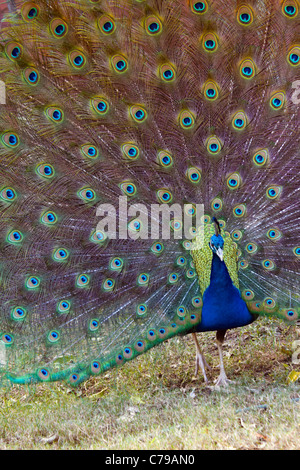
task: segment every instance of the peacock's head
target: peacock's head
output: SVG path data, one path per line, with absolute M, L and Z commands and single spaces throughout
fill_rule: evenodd
M 224 241 L 223 237 L 220 234 L 218 235 L 215 234 L 211 237 L 209 245 L 212 251 L 218 255 L 221 261 L 223 261 L 223 251 Z
M 215 234 L 211 237 L 209 245 L 211 250 L 218 255 L 221 261 L 223 261 L 223 254 L 224 240 L 222 236 L 221 235 L 221 231 L 219 223 L 215 217 L 213 217 L 213 221 L 215 225 Z

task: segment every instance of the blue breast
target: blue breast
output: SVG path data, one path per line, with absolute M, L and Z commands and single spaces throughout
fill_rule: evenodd
M 201 321 L 197 326 L 197 331 L 211 331 L 221 329 L 228 329 L 246 325 L 252 322 L 255 318 L 248 310 L 247 305 L 241 297 L 240 291 L 234 286 L 230 277 L 225 263 L 214 253 L 213 256 L 210 283 L 203 296 L 203 306 L 202 310 Z

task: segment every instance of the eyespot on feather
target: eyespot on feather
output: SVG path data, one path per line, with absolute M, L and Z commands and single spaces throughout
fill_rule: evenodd
M 157 194 L 157 198 L 159 202 L 164 203 L 170 203 L 172 200 L 172 192 L 167 189 L 161 189 L 159 190 L 158 190 L 156 194 Z
M 201 179 L 201 170 L 195 167 L 192 167 L 187 170 L 186 175 L 188 179 L 191 183 L 196 184 L 200 183 Z
M 187 110 L 185 110 L 181 112 L 179 116 L 179 122 L 180 126 L 184 129 L 192 129 L 195 123 L 195 118 L 193 114 L 189 111 Z
M 53 122 L 57 124 L 60 123 L 62 123 L 64 119 L 64 115 L 63 111 L 59 107 L 51 106 L 49 107 L 47 107 L 45 111 L 46 116 Z
M 98 361 L 92 361 L 91 365 L 90 366 L 90 370 L 93 375 L 97 375 L 101 373 L 103 371 L 101 365 L 102 364 Z
M 115 360 L 116 360 L 117 365 L 122 365 L 124 363 L 124 359 L 122 354 L 119 354 L 117 355 Z
M 5 45 L 5 52 L 8 58 L 12 60 L 13 61 L 19 60 L 22 56 L 23 51 L 23 47 L 20 43 L 13 41 L 12 41 Z
M 11 312 L 11 318 L 16 321 L 22 321 L 26 318 L 27 314 L 27 312 L 25 308 L 23 307 L 18 306 L 18 307 L 13 308 Z
M 194 217 L 196 214 L 196 208 L 195 204 L 189 203 L 188 204 L 184 204 L 184 211 L 186 215 Z
M 8 333 L 3 333 L 1 334 L 0 335 L 0 341 L 2 341 L 6 347 L 9 347 L 13 345 L 14 341 L 14 336 L 12 334 Z
M 176 78 L 176 72 L 175 67 L 171 64 L 164 64 L 159 67 L 159 75 L 162 80 L 167 83 L 174 81 Z
M 110 269 L 111 269 L 115 271 L 121 271 L 124 265 L 124 263 L 123 259 L 119 257 L 114 257 L 110 262 Z
M 80 197 L 83 201 L 87 202 L 91 202 L 95 200 L 96 199 L 96 195 L 93 189 L 89 188 L 82 188 L 78 193 L 78 197 Z
M 173 159 L 170 153 L 166 151 L 162 150 L 163 151 L 159 151 L 158 156 L 158 161 L 161 166 L 165 168 L 169 168 L 172 167 L 173 163 Z
M 222 210 L 223 204 L 223 203 L 222 199 L 217 197 L 218 198 L 214 198 L 211 203 L 211 207 L 213 211 L 217 212 L 221 210 Z
M 18 230 L 11 230 L 8 234 L 6 239 L 7 241 L 8 242 L 12 244 L 20 244 L 23 240 L 23 234 Z
M 71 307 L 71 303 L 69 301 L 65 300 L 62 300 L 58 302 L 57 307 L 57 313 L 62 314 L 67 313 L 69 312 Z
M 252 24 L 254 18 L 254 14 L 252 9 L 248 6 L 244 5 L 240 7 L 237 12 L 237 20 L 240 25 L 244 26 L 248 26 Z
M 116 27 L 114 19 L 110 16 L 105 14 L 106 15 L 102 15 L 98 20 L 98 27 L 101 32 L 105 35 L 109 35 L 115 32 Z
M 134 105 L 129 108 L 130 115 L 135 122 L 140 123 L 144 122 L 147 118 L 147 113 L 144 107 L 140 105 Z
M 93 243 L 97 243 L 101 244 L 105 242 L 107 238 L 107 237 L 106 233 L 100 230 L 93 230 L 91 234 L 90 239 Z
M 124 156 L 125 157 L 131 160 L 135 160 L 138 158 L 139 158 L 140 153 L 139 149 L 137 145 L 133 143 L 126 143 L 122 145 L 121 149 Z
M 31 67 L 27 67 L 27 68 L 23 70 L 23 74 L 25 81 L 31 86 L 37 86 L 40 80 L 40 75 L 38 71 L 35 68 Z
M 102 284 L 102 287 L 104 291 L 109 292 L 113 291 L 113 290 L 115 286 L 115 280 L 111 278 L 108 278 L 104 280 Z
M 130 220 L 127 226 L 128 227 L 128 231 L 132 233 L 133 234 L 135 234 L 141 231 L 143 227 L 142 222 L 139 218 L 135 218 L 131 220 Z
M 63 20 L 59 18 L 54 18 L 50 23 L 50 30 L 52 34 L 54 37 L 59 39 L 65 37 L 68 32 L 68 27 L 67 23 Z
M 208 5 L 206 0 L 201 1 L 195 0 L 190 0 L 190 4 L 191 10 L 193 13 L 202 15 L 202 14 L 206 13 L 208 9 Z
M 185 306 L 184 305 L 180 305 L 176 310 L 176 314 L 180 317 L 182 317 L 186 315 L 187 314 L 187 310 Z
M 123 355 L 124 359 L 130 360 L 133 356 L 133 352 L 132 348 L 127 346 L 127 347 L 124 348 Z
M 90 276 L 86 274 L 79 274 L 76 279 L 76 286 L 80 288 L 83 288 L 88 287 L 88 286 L 90 282 Z
M 288 321 L 293 321 L 298 319 L 299 316 L 296 310 L 292 308 L 287 308 L 289 309 L 283 309 L 282 311 L 286 319 L 290 320 Z
M 95 159 L 99 157 L 99 151 L 97 147 L 91 144 L 86 144 L 82 146 L 81 147 L 81 152 L 84 157 L 86 157 L 90 159 Z
M 197 324 L 200 320 L 201 319 L 199 314 L 198 312 L 194 312 L 190 315 L 189 320 L 192 325 L 193 325 Z
M 258 248 L 257 244 L 253 242 L 249 242 L 246 246 L 246 251 L 250 254 L 255 254 L 257 252 Z
M 210 53 L 211 53 L 215 52 L 218 48 L 218 38 L 216 34 L 214 33 L 206 33 L 202 38 L 202 45 L 204 50 Z
M 1 142 L 8 148 L 14 149 L 18 147 L 20 143 L 20 140 L 17 134 L 14 132 L 6 131 L 8 132 L 4 132 L 1 136 Z
M 105 99 L 101 97 L 96 97 L 91 100 L 91 104 L 94 111 L 99 115 L 104 116 L 109 110 L 109 105 L 106 99 Z
M 286 100 L 284 92 L 277 92 L 273 94 L 272 95 L 270 99 L 270 107 L 275 110 L 279 110 L 283 108 L 284 105 Z
M 134 348 L 135 350 L 140 353 L 144 351 L 146 346 L 145 341 L 143 340 L 139 340 L 135 343 Z
M 64 248 L 57 248 L 53 253 L 52 257 L 54 261 L 61 262 L 67 261 L 67 260 L 69 257 L 69 251 Z
M 171 284 L 176 284 L 174 283 L 178 282 L 178 280 L 179 278 L 177 273 L 171 273 L 170 275 L 169 273 L 168 279 L 168 283 Z
M 232 125 L 234 129 L 240 131 L 240 130 L 244 130 L 248 123 L 248 120 L 246 115 L 243 111 L 239 111 L 233 116 L 232 121 Z
M 164 248 L 164 245 L 160 242 L 154 242 L 151 248 L 151 250 L 154 254 L 159 255 L 163 252 Z
M 36 173 L 44 178 L 49 179 L 53 177 L 54 177 L 55 173 L 53 166 L 47 163 L 40 163 L 36 168 Z
M 41 222 L 42 223 L 48 225 L 54 225 L 57 221 L 57 217 L 55 213 L 51 211 L 47 211 L 43 213 L 40 220 Z
M 278 198 L 280 195 L 282 191 L 282 187 L 281 186 L 273 185 L 269 187 L 268 187 L 266 191 L 266 195 L 268 199 L 274 200 Z
M 250 289 L 244 289 L 242 292 L 242 298 L 247 301 L 252 301 L 255 296 L 254 292 Z
M 275 267 L 275 263 L 272 260 L 268 259 L 266 259 L 261 262 L 264 269 L 269 270 L 267 271 L 271 271 L 274 270 L 276 266 Z
M 232 239 L 235 241 L 239 241 L 242 237 L 243 235 L 241 231 L 239 230 L 234 230 L 231 234 Z
M 74 51 L 70 52 L 68 57 L 69 61 L 69 62 L 74 69 L 79 70 L 83 69 L 86 64 L 86 57 L 84 53 L 82 51 L 78 50 L 72 50 Z
M 210 101 L 214 101 L 218 98 L 219 94 L 219 88 L 217 84 L 217 83 L 212 80 L 208 80 L 204 83 L 203 90 L 203 94 L 206 100 Z
M 239 268 L 244 270 L 245 268 L 246 270 L 249 264 L 248 261 L 247 261 L 243 259 L 239 261 L 238 266 Z
M 147 332 L 147 336 L 148 340 L 152 342 L 153 341 L 157 339 L 157 334 L 156 330 L 152 329 L 151 329 Z
M 148 34 L 152 36 L 156 36 L 162 33 L 162 23 L 160 19 L 158 17 L 154 15 L 149 15 L 145 20 L 145 29 L 147 33 Z
M 149 282 L 150 277 L 149 274 L 145 273 L 141 273 L 141 275 L 140 273 L 137 279 L 137 284 L 140 286 L 147 286 Z
M 133 196 L 135 195 L 137 191 L 136 187 L 133 183 L 129 182 L 124 182 L 120 184 L 120 187 L 123 193 L 128 196 Z
M 246 211 L 246 206 L 243 204 L 237 204 L 233 209 L 233 215 L 236 217 L 243 217 L 245 215 Z
M 175 232 L 181 231 L 183 226 L 182 222 L 183 221 L 178 218 L 179 219 L 173 219 L 170 221 L 170 225 L 171 229 Z
M 38 380 L 43 382 L 47 382 L 51 380 L 51 376 L 50 371 L 48 368 L 43 367 L 39 369 L 38 369 L 36 373 Z
M 247 79 L 247 80 L 251 79 L 255 76 L 256 72 L 256 67 L 252 59 L 248 58 L 249 59 L 245 59 L 241 62 L 239 70 L 240 72 L 241 77 Z
M 207 141 L 206 143 L 206 147 L 208 151 L 211 155 L 217 155 L 220 151 L 222 147 L 222 144 L 220 140 L 215 136 L 211 136 Z
M 147 308 L 146 304 L 141 304 L 137 306 L 137 308 L 136 312 L 138 317 L 142 317 L 146 315 L 147 313 Z
M 119 74 L 125 73 L 128 69 L 128 62 L 124 55 L 116 54 L 111 59 L 111 64 L 114 71 Z
M 70 384 L 70 385 L 74 386 L 78 384 L 79 382 L 80 384 L 80 378 L 81 378 L 79 374 L 77 373 L 73 373 L 69 376 L 68 381 Z
M 298 14 L 298 5 L 296 1 L 294 0 L 285 0 L 282 4 L 282 12 L 286 18 L 295 18 Z
M 40 283 L 40 279 L 38 277 L 34 276 L 30 276 L 26 281 L 26 287 L 29 289 L 37 289 L 39 287 Z
M 300 62 L 300 46 L 296 45 L 297 46 L 292 47 L 289 52 L 287 56 L 288 63 L 292 66 L 295 67 L 299 66 Z
M 27 2 L 23 4 L 21 11 L 22 16 L 24 20 L 29 22 L 34 20 L 39 17 L 40 12 L 40 8 L 36 3 L 32 2 Z
M 240 173 L 232 173 L 232 174 L 228 176 L 227 181 L 227 187 L 232 190 L 235 190 L 239 188 L 241 184 L 241 178 L 239 174 Z
M 157 334 L 158 332 L 158 337 L 161 339 L 163 339 L 167 337 L 168 333 L 168 328 L 166 327 L 161 327 L 163 328 L 159 328 Z
M 196 272 L 192 269 L 190 269 L 186 271 L 185 275 L 187 279 L 191 280 L 195 278 L 196 276 Z
M 201 308 L 203 306 L 203 302 L 201 297 L 200 297 L 197 296 L 192 299 L 192 304 L 194 308 Z
M 300 246 L 295 247 L 293 248 L 293 252 L 295 256 L 300 257 Z
M 187 263 L 187 261 L 185 257 L 183 256 L 179 256 L 176 261 L 176 264 L 181 267 L 185 266 Z
M 276 302 L 273 298 L 269 297 L 266 297 L 263 302 L 264 307 L 266 307 L 268 309 L 274 309 L 276 306 Z
M 275 241 L 279 240 L 282 236 L 282 234 L 279 230 L 275 228 L 268 229 L 267 236 L 270 240 Z
M 269 153 L 268 149 L 261 149 L 254 154 L 253 159 L 254 164 L 258 167 L 262 167 L 268 163 L 269 161 Z
M 88 324 L 88 328 L 90 332 L 94 332 L 98 331 L 100 327 L 100 323 L 98 319 L 97 318 L 92 318 L 89 322 Z

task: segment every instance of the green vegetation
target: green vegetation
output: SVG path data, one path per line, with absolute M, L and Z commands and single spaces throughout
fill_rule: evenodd
M 300 371 L 300 366 L 292 363 L 292 344 L 300 335 L 299 328 L 274 320 L 262 319 L 247 327 L 229 331 L 224 346 L 224 360 L 228 377 L 235 382 L 226 389 L 216 389 L 205 387 L 202 377 L 194 378 L 194 348 L 191 336 L 172 339 L 120 368 L 109 371 L 97 379 L 91 379 L 74 390 L 62 383 L 27 387 L 17 387 L 0 391 L 0 449 L 149 449 L 153 450 L 224 449 L 300 449 L 300 379 L 288 384 L 287 377 L 292 370 Z M 214 333 L 199 334 L 199 339 L 212 370 L 207 373 L 212 383 L 218 376 L 218 357 Z

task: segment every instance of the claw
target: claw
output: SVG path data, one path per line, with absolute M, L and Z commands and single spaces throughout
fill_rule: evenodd
M 215 382 L 215 386 L 222 386 L 226 387 L 230 384 L 234 383 L 234 381 L 228 379 L 225 373 L 221 372 L 218 378 Z

